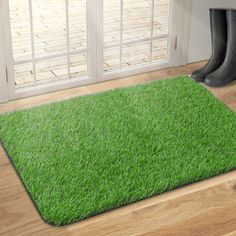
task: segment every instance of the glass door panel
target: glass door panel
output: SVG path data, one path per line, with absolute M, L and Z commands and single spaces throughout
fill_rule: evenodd
M 29 87 L 56 82 L 61 80 L 80 79 L 86 77 L 88 73 L 87 68 L 87 15 L 86 0 L 9 0 L 10 19 L 13 57 L 14 65 L 14 75 L 15 89 Z
M 168 61 L 168 47 L 170 38 L 169 35 L 169 30 L 170 8 L 171 7 L 170 0 L 141 0 L 137 1 L 129 0 L 121 0 L 115 1 L 107 0 L 103 0 L 103 20 L 104 18 L 103 27 L 103 69 L 104 73 L 130 68 L 137 66 L 143 66 L 165 61 Z
M 155 70 L 175 65 L 180 61 L 184 53 L 183 46 L 177 47 L 177 42 L 183 39 L 183 32 L 180 28 L 185 20 L 182 10 L 173 0 L 62 0 L 9 0 L 4 2 L 6 12 L 7 24 L 4 35 L 6 42 L 6 69 L 8 77 L 8 92 L 10 99 L 14 99 L 77 86 L 109 79 L 112 79 Z M 172 22 L 178 17 L 178 21 Z

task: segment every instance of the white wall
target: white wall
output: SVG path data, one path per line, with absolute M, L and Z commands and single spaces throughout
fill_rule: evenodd
M 209 12 L 209 8 L 216 8 L 220 7 L 231 8 L 236 8 L 236 0 L 192 0 L 192 7 L 190 15 L 190 23 L 189 42 L 187 56 L 187 62 L 189 63 L 197 61 L 204 60 L 209 58 L 211 53 L 211 44 L 210 33 Z

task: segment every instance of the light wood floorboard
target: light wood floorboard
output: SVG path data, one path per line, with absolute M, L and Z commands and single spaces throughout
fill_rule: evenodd
M 228 236 L 232 236 L 236 235 L 236 171 L 204 181 L 146 200 L 94 217 L 76 224 L 64 227 L 55 227 L 45 224 L 40 217 L 16 174 L 3 149 L 0 146 L 0 235 L 13 236 L 55 236 L 101 236 L 105 235 L 118 236 L 134 235 L 157 236 L 167 235 L 182 236 L 200 236 L 204 235 L 209 236 L 216 236 L 221 235 Z M 52 93 L 10 102 L 6 104 L 0 104 L 0 112 L 7 112 L 67 99 L 77 96 L 105 91 L 105 90 L 129 86 L 174 76 L 190 74 L 192 70 L 200 67 L 204 63 L 196 63 L 190 65 L 158 71 L 122 79 L 105 82 L 99 84 L 86 86 Z M 223 88 L 215 89 L 209 89 L 231 108 L 236 111 L 236 83 L 233 83 Z

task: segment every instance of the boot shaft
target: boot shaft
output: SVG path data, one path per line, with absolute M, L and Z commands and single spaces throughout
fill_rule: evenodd
M 228 9 L 227 11 L 226 9 L 227 27 L 227 47 L 225 59 L 223 65 L 222 64 L 222 69 L 225 68 L 225 70 L 230 71 L 235 75 L 236 75 L 236 69 L 235 71 L 236 65 L 236 10 L 234 9 Z
M 221 54 L 225 53 L 226 49 L 228 36 L 227 23 L 227 13 L 225 9 L 210 9 L 210 21 L 211 31 L 212 51 L 212 55 L 214 58 L 214 54 Z
M 236 44 L 236 9 L 229 9 L 231 10 L 226 10 L 227 26 L 227 32 L 228 30 L 227 34 L 228 40 L 229 42 L 227 43 L 232 43 Z

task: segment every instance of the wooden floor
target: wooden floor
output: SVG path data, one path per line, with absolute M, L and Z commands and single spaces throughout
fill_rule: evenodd
M 58 236 L 100 236 L 104 235 L 119 236 L 145 235 L 150 236 L 160 236 L 164 235 L 183 236 L 208 236 L 215 235 L 231 236 L 236 235 L 236 171 L 198 183 L 143 201 L 89 219 L 76 224 L 64 227 L 55 227 L 45 224 L 40 217 L 29 198 L 7 158 L 2 148 L 0 148 L 0 235 L 13 236 L 49 236 L 53 235 Z M 77 96 L 99 92 L 109 89 L 127 86 L 178 75 L 188 74 L 203 63 L 196 63 L 191 65 L 154 72 L 117 80 L 105 82 L 99 84 L 86 86 L 25 99 L 10 102 L 6 104 L 0 104 L 0 112 L 12 111 L 55 101 L 62 100 Z M 236 82 L 223 88 L 215 89 L 209 89 L 231 108 L 236 111 Z

